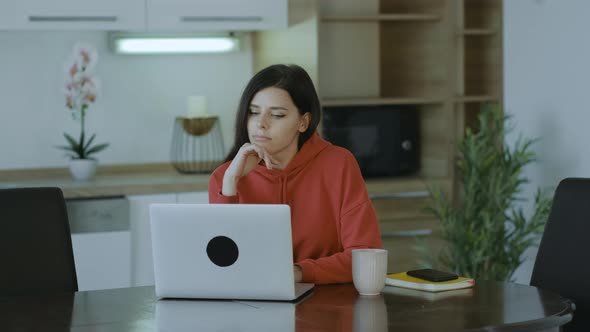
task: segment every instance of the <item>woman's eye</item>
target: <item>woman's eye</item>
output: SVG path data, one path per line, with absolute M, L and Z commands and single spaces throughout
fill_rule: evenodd
M 282 118 L 286 116 L 282 114 L 281 114 L 272 114 L 273 117 L 278 118 Z
M 255 114 L 259 114 L 259 112 L 255 110 L 250 109 L 249 112 L 249 113 L 254 115 Z

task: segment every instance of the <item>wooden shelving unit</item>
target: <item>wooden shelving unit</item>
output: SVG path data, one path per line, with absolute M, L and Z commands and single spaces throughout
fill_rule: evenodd
M 441 98 L 398 98 L 376 97 L 372 98 L 369 97 L 365 98 L 349 98 L 327 99 L 322 99 L 322 106 L 344 106 L 367 105 L 430 105 L 441 104 L 445 101 Z
M 477 96 L 473 95 L 471 96 L 459 96 L 455 97 L 454 102 L 457 103 L 473 103 L 492 102 L 499 102 L 501 97 L 495 96 L 481 95 Z
M 366 15 L 341 15 L 343 16 L 335 15 L 326 15 L 321 17 L 321 22 L 369 22 L 384 21 L 407 22 L 434 21 L 440 20 L 442 18 L 438 15 L 422 14 L 416 14 L 409 13 L 405 14 L 388 14 Z
M 477 119 L 482 103 L 493 102 L 503 105 L 502 76 L 502 0 L 461 0 L 457 9 L 462 14 L 455 17 L 456 26 L 461 27 L 457 42 L 456 56 L 458 73 L 457 95 L 455 104 L 456 116 L 456 133 L 458 140 L 462 137 L 467 127 L 477 130 Z
M 420 113 L 420 170 L 415 176 L 367 180 L 367 185 L 381 223 L 384 245 L 390 252 L 390 273 L 415 268 L 417 255 L 411 249 L 415 243 L 414 238 L 390 234 L 412 234 L 413 230 L 432 229 L 430 235 L 423 237 L 435 247 L 440 245 L 436 219 L 422 209 L 431 199 L 427 192 L 432 188 L 438 188 L 452 195 L 457 182 L 456 165 L 456 145 L 468 126 L 473 128 L 483 102 L 502 102 L 502 0 L 291 0 L 290 9 L 291 22 L 297 22 L 284 31 L 255 33 L 253 40 L 255 71 L 273 63 L 297 63 L 303 65 L 316 83 L 324 106 L 385 105 L 408 105 Z
M 424 178 L 417 176 L 407 176 L 409 177 L 391 178 L 375 178 L 367 179 L 366 182 L 367 188 L 370 193 L 379 196 L 379 194 L 388 194 L 393 193 L 400 194 L 414 192 L 428 191 L 430 185 L 445 187 L 450 185 L 449 179 L 445 177 L 435 178 L 430 178 L 427 182 Z
M 492 36 L 497 34 L 497 31 L 493 29 L 460 29 L 457 34 L 460 36 Z

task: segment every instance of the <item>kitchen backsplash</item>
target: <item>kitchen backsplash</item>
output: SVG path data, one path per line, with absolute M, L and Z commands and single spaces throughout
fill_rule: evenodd
M 100 93 L 96 103 L 92 104 L 87 114 L 87 133 L 97 133 L 96 142 L 109 142 L 110 146 L 96 156 L 101 164 L 123 164 L 165 162 L 170 161 L 170 147 L 174 117 L 187 115 L 187 97 L 193 95 L 206 95 L 208 107 L 207 112 L 220 117 L 226 150 L 230 148 L 233 138 L 234 116 L 241 91 L 252 74 L 252 57 L 250 37 L 246 35 L 242 43 L 242 50 L 235 53 L 211 55 L 118 55 L 110 51 L 106 32 L 53 32 L 0 32 L 0 169 L 66 167 L 67 159 L 62 151 L 54 148 L 65 143 L 63 132 L 68 132 L 76 137 L 79 133 L 79 123 L 74 121 L 65 105 L 64 89 L 65 75 L 64 63 L 71 53 L 72 46 L 78 42 L 84 42 L 92 45 L 97 49 L 99 58 L 95 74 L 101 81 Z

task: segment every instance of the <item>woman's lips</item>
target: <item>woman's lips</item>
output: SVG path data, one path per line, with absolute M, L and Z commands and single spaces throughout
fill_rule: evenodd
M 253 137 L 255 141 L 260 142 L 270 141 L 271 139 L 269 137 L 261 135 L 254 135 Z

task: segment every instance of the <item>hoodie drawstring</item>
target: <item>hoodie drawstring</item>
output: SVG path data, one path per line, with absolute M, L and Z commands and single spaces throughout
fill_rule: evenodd
M 285 177 L 281 176 L 279 178 L 280 192 L 280 203 L 282 204 L 286 204 L 287 192 L 287 182 Z

